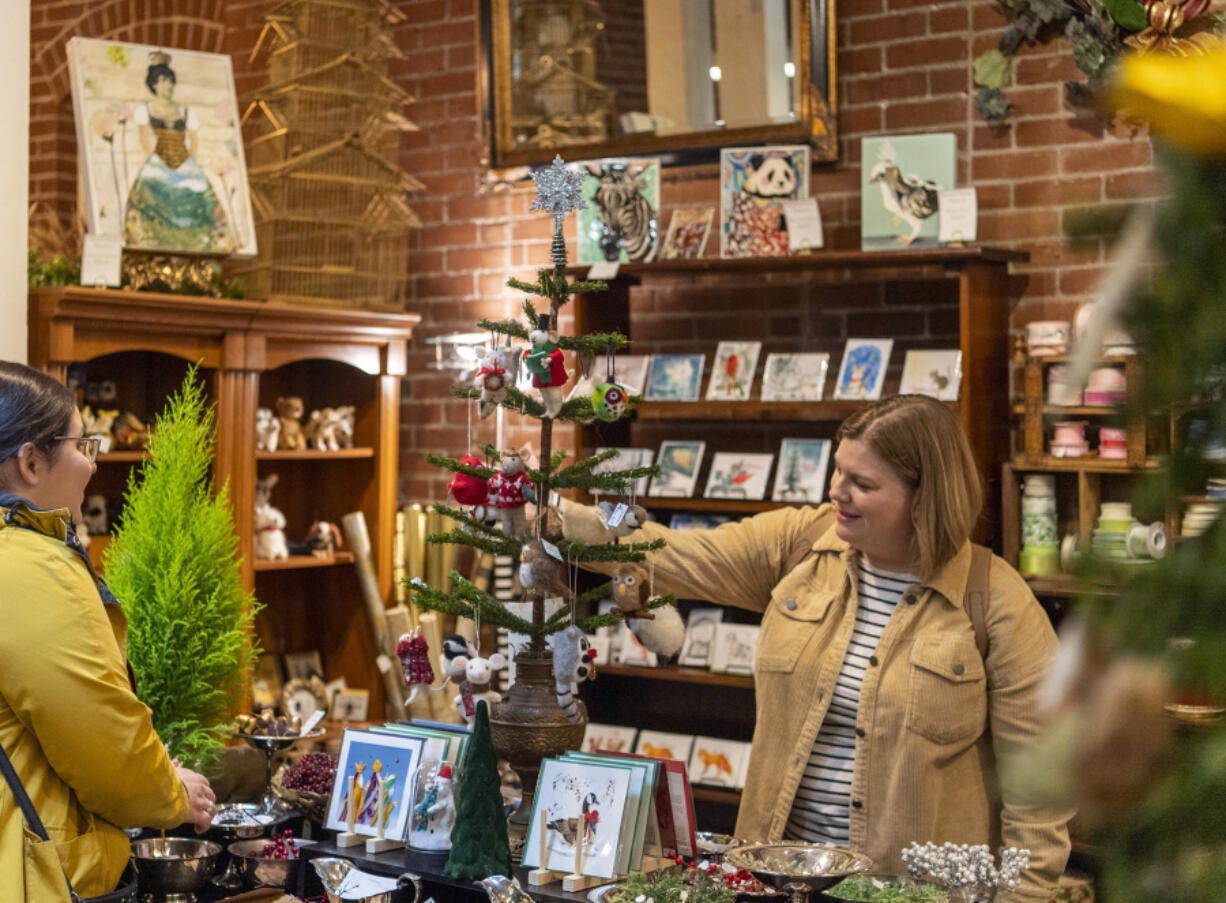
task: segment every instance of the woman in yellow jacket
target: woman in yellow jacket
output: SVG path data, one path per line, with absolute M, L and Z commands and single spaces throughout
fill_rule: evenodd
M 43 823 L 59 861 L 77 893 L 84 897 L 106 894 L 117 885 L 130 857 L 124 826 L 173 827 L 188 821 L 204 831 L 216 810 L 213 792 L 204 776 L 173 763 L 152 727 L 149 709 L 136 697 L 125 661 L 126 623 L 122 610 L 90 566 L 71 521 L 82 505 L 85 487 L 95 469 L 97 441 L 83 437 L 83 424 L 71 391 L 47 375 L 22 365 L 0 360 L 0 610 L 0 742 Z M 6 782 L 0 781 L 0 901 L 38 900 L 24 879 L 29 862 L 44 858 L 43 842 L 31 831 Z
M 902 873 L 900 851 L 911 842 L 987 843 L 1028 849 L 1032 856 L 1019 886 L 996 897 L 1014 903 L 1047 903 L 1067 860 L 1069 811 L 1040 805 L 996 769 L 997 760 L 1032 748 L 1041 727 L 1035 698 L 1057 644 L 1050 623 L 1024 581 L 1007 563 L 968 541 L 983 497 L 975 463 L 960 422 L 945 405 L 924 396 L 896 396 L 850 416 L 838 432 L 828 506 L 780 509 L 710 530 L 676 532 L 650 523 L 629 540 L 667 539 L 667 547 L 651 555 L 655 591 L 746 608 L 763 613 L 755 663 L 756 726 L 736 831 L 744 839 L 828 842 L 866 852 L 882 872 Z

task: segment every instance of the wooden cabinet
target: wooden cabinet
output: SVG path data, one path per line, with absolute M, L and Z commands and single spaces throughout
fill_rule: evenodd
M 29 361 L 62 380 L 75 364 L 91 379 L 115 381 L 118 393 L 115 405 L 149 417 L 160 411 L 168 394 L 178 387 L 189 364 L 198 362 L 216 405 L 217 444 L 214 474 L 219 486 L 228 483 L 241 550 L 243 580 L 265 607 L 256 621 L 263 648 L 276 652 L 320 651 L 328 676 L 371 691 L 371 712 L 382 712 L 383 692 L 375 660 L 377 656 L 353 562 L 346 552 L 327 562 L 305 556 L 275 563 L 254 560 L 254 500 L 256 479 L 274 471 L 280 477 L 272 501 L 287 516 L 289 539 L 301 539 L 314 519 L 338 522 L 349 511 L 362 510 L 370 533 L 379 589 L 384 600 L 391 598 L 397 488 L 400 381 L 405 372 L 406 343 L 419 316 L 338 309 L 309 308 L 75 287 L 33 290 L 29 299 Z M 356 405 L 354 448 L 335 452 L 303 451 L 256 452 L 256 408 L 269 407 L 282 395 L 302 396 L 307 409 L 344 404 Z M 89 491 L 119 498 L 139 451 L 103 454 Z M 107 543 L 103 536 L 92 551 L 98 555 Z

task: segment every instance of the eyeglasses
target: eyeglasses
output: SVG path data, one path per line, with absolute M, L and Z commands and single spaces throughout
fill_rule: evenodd
M 91 464 L 95 462 L 100 449 L 101 437 L 97 436 L 58 436 L 53 437 L 54 441 L 73 441 L 76 445 L 77 449 L 89 460 Z

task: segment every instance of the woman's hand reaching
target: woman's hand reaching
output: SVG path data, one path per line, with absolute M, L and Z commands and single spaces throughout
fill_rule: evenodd
M 186 820 L 194 825 L 197 833 L 202 833 L 209 828 L 217 809 L 214 793 L 207 779 L 203 775 L 184 767 L 176 765 L 177 771 L 183 783 L 189 801 L 189 811 Z

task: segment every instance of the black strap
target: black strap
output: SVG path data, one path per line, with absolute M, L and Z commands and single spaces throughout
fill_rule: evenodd
M 49 841 L 49 836 L 21 781 L 16 772 L 6 751 L 0 746 L 0 767 L 17 803 L 21 809 L 29 826 L 42 841 Z M 71 901 L 75 901 L 79 899 L 65 871 L 65 880 Z

